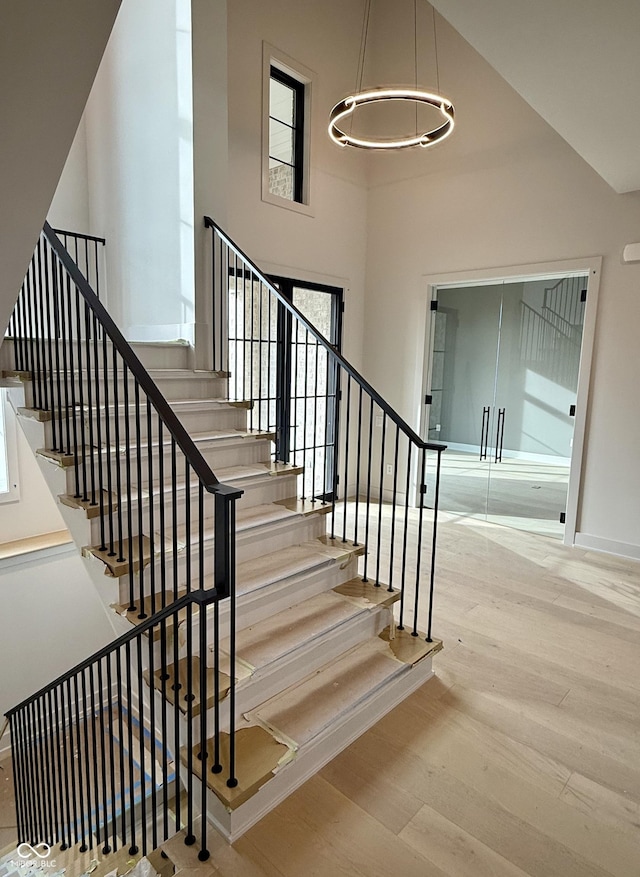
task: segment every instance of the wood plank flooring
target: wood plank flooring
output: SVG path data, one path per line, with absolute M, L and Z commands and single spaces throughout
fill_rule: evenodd
M 211 838 L 212 859 L 197 870 L 226 877 L 390 877 L 640 877 L 640 563 L 561 546 L 557 540 L 467 519 L 445 521 L 441 527 L 433 634 L 444 639 L 445 649 L 433 659 L 437 676 L 391 713 L 230 848 L 218 837 Z

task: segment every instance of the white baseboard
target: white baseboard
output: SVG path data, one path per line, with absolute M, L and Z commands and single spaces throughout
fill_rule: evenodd
M 611 554 L 622 557 L 640 560 L 640 545 L 602 538 L 588 534 L 578 532 L 575 536 L 574 546 L 582 548 Z

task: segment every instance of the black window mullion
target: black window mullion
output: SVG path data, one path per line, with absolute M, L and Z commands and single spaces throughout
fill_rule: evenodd
M 305 85 L 274 66 L 270 67 L 270 78 L 275 80 L 288 87 L 293 91 L 294 96 L 293 119 L 293 126 L 269 113 L 269 119 L 290 128 L 293 132 L 293 164 L 289 163 L 276 158 L 269 153 L 270 158 L 282 164 L 293 168 L 293 200 L 299 203 L 303 203 L 305 170 L 304 165 Z

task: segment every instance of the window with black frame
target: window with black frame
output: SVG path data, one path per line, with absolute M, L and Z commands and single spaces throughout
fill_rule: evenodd
M 269 138 L 268 161 L 268 186 L 270 194 L 291 201 L 304 203 L 304 162 L 305 84 L 272 64 L 270 70 L 269 95 Z

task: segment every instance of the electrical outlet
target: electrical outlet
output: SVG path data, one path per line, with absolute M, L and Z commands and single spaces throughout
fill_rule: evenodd
M 376 415 L 375 422 L 375 424 L 376 428 L 380 428 L 381 430 L 383 423 L 383 416 L 381 415 Z
M 436 432 L 439 432 L 441 429 L 441 424 L 436 424 L 435 428 Z
M 393 473 L 393 468 L 391 464 L 387 464 L 386 467 L 386 474 L 388 475 L 392 475 Z

